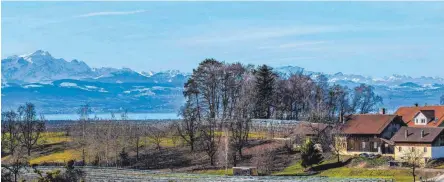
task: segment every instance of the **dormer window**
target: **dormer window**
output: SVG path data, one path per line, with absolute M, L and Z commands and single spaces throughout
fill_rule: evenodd
M 421 119 L 421 123 L 426 123 L 426 119 Z

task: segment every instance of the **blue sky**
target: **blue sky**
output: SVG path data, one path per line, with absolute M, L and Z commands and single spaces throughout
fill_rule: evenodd
M 444 77 L 444 2 L 415 3 L 410 2 L 269 2 L 2 2 L 2 58 L 16 54 L 21 55 L 40 49 L 48 51 L 57 58 L 74 59 L 82 60 L 93 67 L 128 67 L 138 71 L 155 71 L 174 69 L 189 72 L 204 58 L 215 58 L 221 61 L 257 64 L 268 64 L 272 66 L 290 65 L 303 67 L 309 70 L 330 73 L 339 72 L 379 77 L 395 74 L 415 76 L 437 76 Z

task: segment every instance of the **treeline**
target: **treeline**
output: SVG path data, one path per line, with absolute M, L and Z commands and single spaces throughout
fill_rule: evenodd
M 189 111 L 182 114 L 189 118 L 190 110 L 194 111 L 193 116 L 202 118 L 203 117 L 223 120 L 240 117 L 272 119 L 286 119 L 335 122 L 339 120 L 343 115 L 358 113 L 363 114 L 372 112 L 377 110 L 378 104 L 382 104 L 382 98 L 376 95 L 372 86 L 363 84 L 357 87 L 351 89 L 337 84 L 331 85 L 325 75 L 306 75 L 301 72 L 292 74 L 287 77 L 279 76 L 279 73 L 274 72 L 272 67 L 265 65 L 255 67 L 252 65 L 243 65 L 239 63 L 230 64 L 211 59 L 206 59 L 194 70 L 192 75 L 184 87 L 184 95 L 187 101 L 182 111 Z
M 256 67 L 252 65 L 243 65 L 239 63 L 230 64 L 211 59 L 206 59 L 200 63 L 184 86 L 185 105 L 181 109 L 182 121 L 178 123 L 179 135 L 187 142 L 192 152 L 198 141 L 206 152 L 212 166 L 214 162 L 214 156 L 222 138 L 214 133 L 221 131 L 226 131 L 229 144 L 224 150 L 229 154 L 233 165 L 236 166 L 236 161 L 242 159 L 242 149 L 247 143 L 252 118 L 271 119 L 305 120 L 313 122 L 336 123 L 341 121 L 344 116 L 356 113 L 364 114 L 375 111 L 378 105 L 382 103 L 382 98 L 375 94 L 372 87 L 364 84 L 352 89 L 338 85 L 330 85 L 325 75 L 305 75 L 301 72 L 284 77 L 273 71 L 271 67 L 264 65 Z

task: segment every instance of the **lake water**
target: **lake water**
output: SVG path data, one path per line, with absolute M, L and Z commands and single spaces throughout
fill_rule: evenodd
M 180 119 L 180 117 L 176 114 L 178 113 L 128 113 L 128 119 L 133 120 L 142 120 L 161 119 Z M 45 119 L 48 120 L 77 120 L 79 119 L 79 115 L 77 114 L 44 114 Z M 111 119 L 112 118 L 110 113 L 94 113 L 89 116 L 91 118 L 107 119 Z M 121 113 L 115 113 L 115 119 L 121 119 Z

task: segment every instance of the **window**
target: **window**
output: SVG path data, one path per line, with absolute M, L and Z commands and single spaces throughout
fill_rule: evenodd
M 425 119 L 421 119 L 421 123 L 425 123 L 426 120 Z
M 362 143 L 362 148 L 365 149 L 365 144 L 367 143 L 363 142 Z
M 427 152 L 427 147 L 424 147 L 424 152 Z
M 374 149 L 377 149 L 378 147 L 377 142 L 374 142 Z
M 419 121 L 416 117 L 415 122 L 415 123 L 419 123 Z
M 402 151 L 402 147 L 399 147 L 398 150 L 398 152 L 401 152 Z

